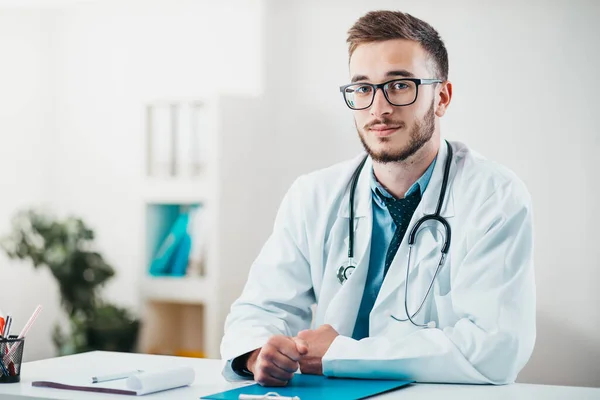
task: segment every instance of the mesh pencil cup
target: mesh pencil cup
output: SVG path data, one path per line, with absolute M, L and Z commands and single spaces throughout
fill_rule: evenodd
M 4 338 L 0 339 L 0 384 L 5 383 L 15 383 L 20 381 L 20 376 L 24 345 L 24 338 L 18 338 L 15 336 L 11 336 L 8 338 Z

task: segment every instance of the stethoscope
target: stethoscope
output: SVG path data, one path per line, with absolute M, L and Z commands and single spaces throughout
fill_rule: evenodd
M 423 324 L 416 323 L 413 319 L 421 310 L 427 299 L 434 284 L 436 278 L 445 260 L 450 246 L 451 238 L 451 230 L 450 226 L 445 218 L 440 215 L 445 196 L 453 154 L 450 144 L 446 141 L 448 152 L 444 168 L 444 173 L 436 210 L 434 214 L 425 215 L 417 221 L 410 231 L 408 238 L 408 262 L 406 270 L 406 274 L 404 298 L 404 306 L 407 318 L 403 319 L 391 316 L 394 320 L 402 322 L 409 321 L 414 325 L 418 327 L 424 327 L 435 328 L 436 325 L 434 321 Z M 417 311 L 411 315 L 408 310 L 408 287 L 411 255 L 421 224 L 431 220 L 436 221 L 442 224 L 445 230 L 444 243 L 441 249 L 441 256 L 437 268 L 426 293 Z M 368 157 L 367 155 L 360 163 L 352 175 L 349 202 L 350 217 L 349 222 L 348 259 L 347 263 L 339 268 L 337 272 L 338 279 L 342 285 L 349 278 L 356 267 L 353 256 L 354 238 L 354 197 L 359 177 L 361 172 Z

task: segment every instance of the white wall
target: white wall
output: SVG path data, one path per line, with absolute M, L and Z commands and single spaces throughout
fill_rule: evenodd
M 599 104 L 600 81 L 595 78 L 600 68 L 599 24 L 600 2 L 594 1 L 424 1 L 420 2 L 391 0 L 330 2 L 315 1 L 280 2 L 268 1 L 267 16 L 266 90 L 272 105 L 269 111 L 271 137 L 262 140 L 276 145 L 264 153 L 278 166 L 272 193 L 278 201 L 296 175 L 354 155 L 360 147 L 349 111 L 342 102 L 337 86 L 348 82 L 346 32 L 353 22 L 367 11 L 381 8 L 407 11 L 431 23 L 442 35 L 449 51 L 451 80 L 454 84 L 453 102 L 442 124 L 443 134 L 450 139 L 464 141 L 483 154 L 512 168 L 527 184 L 534 201 L 536 246 L 535 251 L 538 297 L 538 339 L 534 355 L 518 380 L 525 382 L 600 386 L 600 317 L 597 284 L 600 280 L 598 235 L 600 182 L 595 175 L 595 156 L 600 150 L 595 112 Z M 255 219 L 272 221 L 274 210 Z
M 0 236 L 8 235 L 10 219 L 16 209 L 32 205 L 44 205 L 47 199 L 47 146 L 53 130 L 53 123 L 49 108 L 50 94 L 48 67 L 51 58 L 46 37 L 47 25 L 47 16 L 44 12 L 12 10 L 0 12 L 0 101 Z M 27 263 L 8 260 L 4 253 L 0 251 L 0 307 L 4 313 L 11 313 L 14 319 L 12 333 L 18 333 L 38 304 L 46 306 L 31 332 L 25 346 L 25 358 L 43 358 L 53 355 L 50 333 L 58 312 L 58 298 L 56 285 L 46 269 L 35 270 Z
M 214 92 L 234 94 L 257 94 L 262 90 L 262 0 L 238 0 L 223 2 L 179 0 L 175 1 L 60 1 L 36 4 L 27 2 L 21 7 L 13 2 L 0 3 L 0 123 L 1 137 L 0 178 L 5 189 L 0 197 L 0 229 L 6 232 L 11 214 L 33 201 L 41 200 L 60 215 L 74 214 L 82 217 L 97 234 L 96 247 L 118 272 L 104 290 L 107 299 L 135 310 L 139 308 L 138 281 L 144 270 L 143 194 L 144 166 L 144 103 L 163 98 L 204 96 Z M 26 360 L 50 357 L 55 353 L 49 338 L 52 325 L 60 314 L 54 281 L 42 271 L 34 275 L 29 264 L 23 266 L 0 258 L 0 283 L 11 278 L 23 283 L 0 290 L 0 307 L 10 303 L 17 318 L 24 322 L 37 303 L 46 306 L 26 346 Z

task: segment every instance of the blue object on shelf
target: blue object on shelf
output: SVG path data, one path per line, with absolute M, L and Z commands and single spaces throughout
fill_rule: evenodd
M 162 243 L 150 266 L 149 273 L 155 276 L 162 276 L 170 274 L 170 268 L 173 256 L 181 241 L 187 234 L 187 227 L 189 219 L 189 214 L 186 212 L 182 212 L 177 218 L 169 233 Z
M 181 239 L 173 256 L 171 266 L 170 275 L 175 276 L 185 276 L 187 270 L 189 258 L 191 247 L 191 239 L 190 235 L 186 232 Z

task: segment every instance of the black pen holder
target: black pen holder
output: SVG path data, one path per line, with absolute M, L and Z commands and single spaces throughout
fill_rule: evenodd
M 24 345 L 24 338 L 18 338 L 15 336 L 11 336 L 8 338 L 0 338 L 0 384 L 5 383 L 15 383 L 20 381 L 20 376 Z

